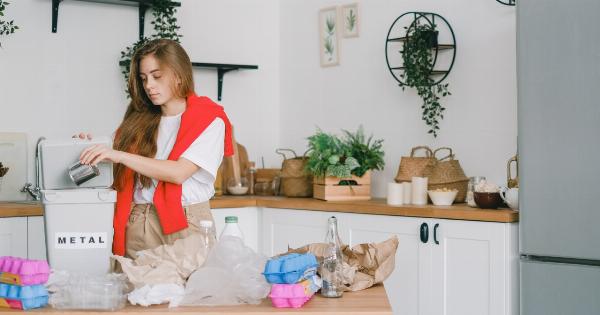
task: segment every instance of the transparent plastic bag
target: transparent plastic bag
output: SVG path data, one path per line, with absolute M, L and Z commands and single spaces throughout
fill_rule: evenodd
M 183 298 L 179 301 L 173 301 L 170 306 L 215 305 L 258 304 L 267 296 L 270 290 L 270 286 L 262 275 L 267 257 L 258 254 L 244 245 L 241 239 L 231 236 L 223 236 L 210 253 L 204 265 L 193 273 L 188 280 Z
M 48 303 L 53 307 L 59 309 L 103 310 L 108 311 L 112 311 L 120 309 L 124 307 L 126 302 L 126 293 L 127 287 L 124 275 L 120 274 L 92 275 L 81 273 L 71 273 L 64 271 L 59 271 L 52 274 L 48 284 L 51 295 Z

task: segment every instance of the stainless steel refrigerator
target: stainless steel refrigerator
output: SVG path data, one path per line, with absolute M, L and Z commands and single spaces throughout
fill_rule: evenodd
M 539 315 L 570 314 L 577 315 L 600 314 L 600 0 L 517 0 L 517 57 L 519 182 L 520 206 L 520 291 L 521 315 Z

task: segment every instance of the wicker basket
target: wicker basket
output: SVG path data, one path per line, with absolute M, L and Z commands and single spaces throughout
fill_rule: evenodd
M 409 157 L 401 157 L 399 169 L 394 181 L 398 182 L 410 182 L 414 176 L 421 177 L 429 177 L 433 171 L 437 161 L 434 156 L 433 152 L 429 147 L 425 146 L 418 146 L 412 148 L 411 153 Z M 415 157 L 415 153 L 419 150 L 424 150 L 426 156 L 422 157 Z
M 433 156 L 437 161 L 428 181 L 428 189 L 433 190 L 443 188 L 454 189 L 459 190 L 454 202 L 464 202 L 466 197 L 468 183 L 469 179 L 465 174 L 458 160 L 454 159 L 454 155 L 451 148 L 445 147 L 436 149 L 433 153 Z M 442 150 L 448 150 L 448 155 L 438 160 L 436 154 Z
M 293 150 L 287 149 L 279 149 L 275 151 L 285 157 L 282 164 L 281 177 L 282 192 L 286 197 L 312 197 L 313 193 L 312 176 L 306 174 L 304 170 L 307 160 L 306 155 L 298 157 Z M 284 152 L 285 151 L 293 152 L 294 158 L 287 158 Z

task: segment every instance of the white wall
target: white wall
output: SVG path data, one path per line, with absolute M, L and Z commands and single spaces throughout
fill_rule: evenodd
M 499 184 L 506 185 L 506 161 L 516 153 L 517 127 L 516 99 L 515 8 L 504 6 L 492 0 L 413 0 L 397 1 L 379 0 L 359 1 L 360 37 L 340 40 L 340 66 L 321 68 L 319 64 L 318 31 L 318 9 L 334 5 L 343 5 L 354 1 L 288 0 L 281 7 L 281 73 L 280 146 L 294 148 L 302 152 L 306 147 L 306 138 L 314 132 L 317 126 L 328 132 L 337 132 L 341 129 L 355 130 L 362 123 L 366 131 L 384 140 L 386 166 L 384 171 L 375 173 L 373 180 L 373 196 L 385 197 L 386 182 L 391 182 L 396 174 L 401 156 L 409 154 L 411 147 L 424 144 L 435 147 L 448 146 L 453 148 L 467 176 L 482 175 Z M 453 95 L 441 100 L 447 109 L 437 140 L 427 134 L 427 127 L 421 119 L 421 101 L 414 90 L 402 91 L 387 69 L 384 52 L 385 41 L 390 26 L 397 17 L 408 11 L 423 11 L 439 13 L 448 20 L 455 32 L 457 44 L 457 53 L 454 67 L 446 81 Z
M 10 36 L 0 38 L 3 47 L 0 52 L 0 131 L 13 132 L 25 132 L 29 134 L 30 162 L 29 180 L 33 180 L 33 146 L 38 137 L 69 137 L 77 131 L 88 131 L 97 135 L 110 135 L 119 124 L 127 104 L 124 81 L 117 65 L 121 50 L 138 38 L 138 12 L 136 7 L 77 1 L 63 1 L 60 6 L 57 33 L 51 33 L 51 0 L 18 0 L 6 7 L 6 16 L 22 28 Z M 280 163 L 273 149 L 278 144 L 279 90 L 278 52 L 279 46 L 279 6 L 276 0 L 245 1 L 241 0 L 206 1 L 183 0 L 177 15 L 183 36 L 182 44 L 194 62 L 257 64 L 260 69 L 234 72 L 225 75 L 222 103 L 235 126 L 238 141 L 247 147 L 251 159 L 258 160 L 263 154 L 268 165 Z M 215 70 L 195 69 L 196 93 L 217 99 L 217 76 Z M 146 24 L 146 32 L 152 32 L 151 25 Z M 152 14 L 148 11 L 146 21 L 150 22 Z
M 276 147 L 291 147 L 302 153 L 306 147 L 306 139 L 318 126 L 327 131 L 336 132 L 341 128 L 353 130 L 360 124 L 377 138 L 385 138 L 386 170 L 374 174 L 374 196 L 385 196 L 385 183 L 393 180 L 401 158 L 415 145 L 452 146 L 468 176 L 483 175 L 500 184 L 504 184 L 506 159 L 515 154 L 517 129 L 516 109 L 515 10 L 491 0 L 412 0 L 396 1 L 380 0 L 360 1 L 360 38 L 341 39 L 341 66 L 326 68 L 319 67 L 317 20 L 319 8 L 351 2 L 326 0 L 231 0 L 209 1 L 183 0 L 177 16 L 184 36 L 182 42 L 193 61 L 258 64 L 260 69 L 226 73 L 222 102 L 235 125 L 238 140 L 247 147 L 251 159 L 258 161 L 264 155 L 267 166 L 279 166 L 280 158 L 273 153 Z M 51 0 L 21 0 L 12 2 L 5 12 L 22 28 L 17 33 L 1 39 L 4 48 L 0 50 L 0 131 L 28 132 L 31 150 L 38 136 L 64 137 L 82 129 L 97 134 L 110 134 L 119 123 L 127 103 L 120 69 L 116 66 L 121 50 L 137 39 L 137 8 L 69 0 L 62 2 L 59 14 L 58 33 L 51 33 Z M 419 98 L 413 90 L 402 91 L 388 72 L 384 55 L 385 38 L 392 21 L 403 12 L 416 10 L 436 12 L 447 18 L 456 32 L 457 56 L 454 67 L 447 80 L 453 95 L 442 100 L 447 109 L 439 137 L 435 139 L 427 134 L 427 127 L 421 119 Z M 216 98 L 216 71 L 195 69 L 196 93 Z

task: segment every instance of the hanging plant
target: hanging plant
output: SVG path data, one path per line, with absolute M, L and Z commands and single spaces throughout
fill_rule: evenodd
M 18 26 L 14 24 L 14 20 L 6 21 L 3 19 L 5 14 L 4 13 L 6 6 L 10 4 L 10 3 L 3 0 L 0 0 L 0 36 L 13 34 L 15 31 L 19 29 L 19 27 Z M 2 46 L 0 42 L 0 44 L 0 49 Z
M 412 26 L 407 28 L 406 41 L 401 52 L 404 64 L 404 72 L 400 75 L 404 82 L 399 85 L 404 89 L 408 86 L 416 89 L 418 94 L 423 101 L 422 108 L 422 118 L 430 128 L 428 132 L 437 138 L 439 130 L 439 123 L 444 117 L 445 108 L 440 104 L 440 98 L 444 97 L 451 94 L 448 90 L 448 83 L 444 84 L 433 84 L 436 82 L 430 77 L 434 63 L 433 56 L 434 51 L 438 45 L 437 40 L 438 33 L 435 24 L 425 23 L 420 23 L 417 19 Z
M 152 10 L 153 20 L 151 24 L 156 32 L 149 37 L 143 37 L 130 46 L 126 47 L 124 51 L 121 51 L 121 55 L 120 64 L 125 64 L 122 72 L 127 86 L 128 77 L 130 70 L 130 65 L 132 57 L 136 50 L 145 44 L 149 40 L 162 38 L 163 39 L 170 39 L 179 43 L 182 35 L 177 33 L 180 28 L 177 24 L 177 19 L 175 16 L 177 10 L 173 3 L 169 0 L 152 0 Z M 125 92 L 129 95 L 127 88 Z

